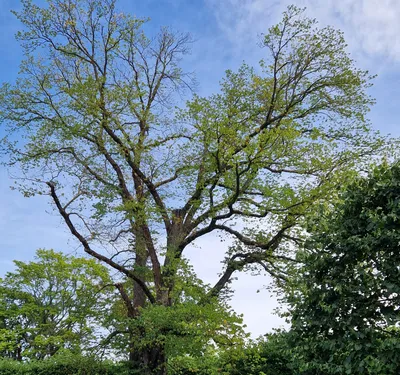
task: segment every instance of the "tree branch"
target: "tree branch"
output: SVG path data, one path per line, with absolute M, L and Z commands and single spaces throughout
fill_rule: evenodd
M 77 230 L 71 220 L 68 213 L 65 210 L 61 204 L 55 189 L 55 186 L 53 182 L 46 182 L 50 189 L 50 194 L 60 214 L 63 218 L 71 232 L 75 237 L 79 240 L 83 247 L 85 252 L 99 260 L 105 263 L 124 274 L 135 281 L 142 289 L 148 299 L 151 303 L 155 303 L 155 299 L 151 292 L 144 282 L 139 278 L 130 270 L 116 263 L 109 258 L 100 254 L 93 250 L 91 248 L 88 242 Z

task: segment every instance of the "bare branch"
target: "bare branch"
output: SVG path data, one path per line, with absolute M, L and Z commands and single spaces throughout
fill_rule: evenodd
M 71 232 L 79 241 L 82 245 L 85 252 L 99 260 L 105 263 L 124 274 L 135 281 L 140 286 L 151 303 L 155 303 L 155 299 L 149 289 L 142 280 L 135 275 L 132 271 L 125 268 L 113 261 L 109 258 L 102 255 L 91 249 L 91 248 L 88 242 L 76 229 L 70 218 L 68 213 L 64 209 L 60 202 L 56 192 L 54 182 L 48 182 L 47 184 L 50 189 L 50 194 L 60 214 L 65 221 Z

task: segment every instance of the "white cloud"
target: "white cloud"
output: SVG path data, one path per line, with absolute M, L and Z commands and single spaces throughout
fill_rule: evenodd
M 267 30 L 269 26 L 280 20 L 281 14 L 288 5 L 293 4 L 303 7 L 307 7 L 307 15 L 314 17 L 323 25 L 331 25 L 344 31 L 350 50 L 357 60 L 365 59 L 364 64 L 370 64 L 371 60 L 383 62 L 393 62 L 400 61 L 400 24 L 398 20 L 400 16 L 400 2 L 396 0 L 287 0 L 272 3 L 266 0 L 205 0 L 213 12 L 219 27 L 237 51 L 249 52 L 249 45 L 253 49 L 255 36 Z

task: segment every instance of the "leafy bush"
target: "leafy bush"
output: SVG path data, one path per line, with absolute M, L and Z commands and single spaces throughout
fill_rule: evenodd
M 263 340 L 253 343 L 245 348 L 240 355 L 233 359 L 225 360 L 225 364 L 223 366 L 229 375 L 275 375 L 293 375 L 298 373 L 294 369 L 294 365 L 292 362 L 291 350 L 288 343 L 286 332 L 276 332 L 278 333 L 267 335 Z
M 115 363 L 107 361 L 97 361 L 93 358 L 87 357 L 67 356 L 58 356 L 47 360 L 26 362 L 20 362 L 12 360 L 0 360 L 0 375 L 131 375 L 128 366 L 124 363 Z
M 170 373 L 173 375 L 189 375 L 191 374 L 202 375 L 293 375 L 298 374 L 297 369 L 297 364 L 292 359 L 292 351 L 289 345 L 288 337 L 290 334 L 286 332 L 278 332 L 274 334 L 267 335 L 265 339 L 250 343 L 245 346 L 239 346 L 222 351 L 216 352 L 211 351 L 200 357 L 196 357 L 186 356 L 176 357 L 169 361 L 170 367 Z
M 322 208 L 317 218 L 310 222 L 308 230 L 310 235 L 299 257 L 304 263 L 288 299 L 292 321 L 291 344 L 299 362 L 303 362 L 300 373 L 305 374 L 398 375 L 400 371 L 400 246 L 400 161 L 390 165 L 385 163 L 375 168 L 368 176 L 360 177 L 347 187 L 340 197 L 340 201 L 328 208 Z

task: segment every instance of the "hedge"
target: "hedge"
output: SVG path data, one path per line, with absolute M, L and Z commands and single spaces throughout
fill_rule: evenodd
M 130 375 L 136 373 L 132 370 L 130 371 L 127 365 L 123 363 L 115 363 L 107 361 L 98 361 L 92 358 L 82 357 L 59 357 L 41 361 L 19 362 L 12 360 L 0 360 L 0 375 Z

